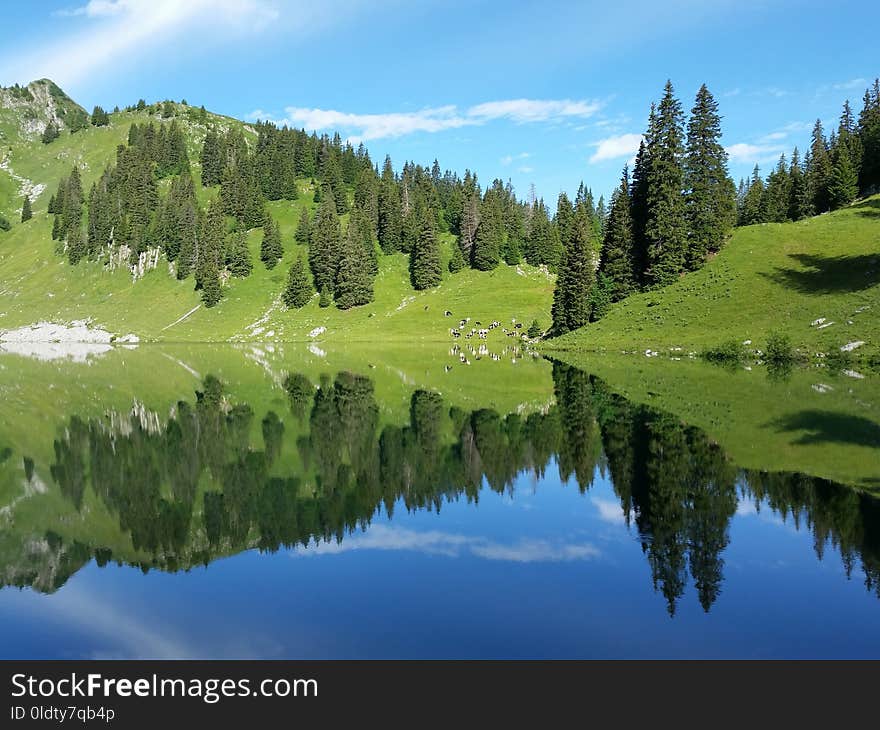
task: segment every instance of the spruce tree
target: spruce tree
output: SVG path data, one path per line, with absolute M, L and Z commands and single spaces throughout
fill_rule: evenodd
M 718 105 L 704 83 L 699 89 L 687 128 L 687 143 L 684 164 L 684 183 L 688 230 L 686 258 L 687 269 L 694 270 L 702 264 L 707 254 L 719 250 L 725 237 L 735 222 L 735 189 L 727 169 L 727 154 L 720 142 L 721 132 L 721 118 L 718 112 Z
M 315 286 L 318 291 L 332 293 L 336 273 L 338 266 L 341 244 L 341 237 L 339 220 L 336 213 L 336 207 L 332 195 L 324 197 L 314 219 L 312 226 L 309 250 L 309 264 L 313 277 Z
M 79 222 L 67 230 L 67 251 L 69 263 L 75 266 L 86 256 L 86 243 Z
M 95 106 L 91 116 L 91 124 L 96 127 L 108 125 L 110 120 L 107 112 L 101 106 Z
M 260 254 L 261 260 L 268 270 L 272 270 L 283 256 L 283 248 L 281 240 L 280 228 L 271 215 L 267 214 L 265 218 Z
M 377 196 L 378 218 L 378 235 L 379 245 L 387 255 L 401 249 L 402 229 L 402 212 L 400 194 L 393 170 L 390 156 L 386 156 Z
M 829 186 L 832 166 L 821 122 L 818 118 L 813 128 L 809 162 L 806 172 L 807 181 L 810 191 L 813 214 L 819 214 L 830 210 L 830 203 Z
M 652 126 L 648 133 L 647 214 L 645 229 L 648 262 L 646 273 L 646 282 L 649 287 L 663 287 L 675 281 L 685 266 L 688 246 L 685 216 L 686 208 L 683 194 L 684 172 L 682 164 L 684 155 L 681 105 L 674 95 L 672 84 L 668 80 Z
M 309 245 L 311 226 L 308 210 L 309 209 L 304 207 L 300 216 L 295 234 L 295 239 L 298 244 L 305 246 Z
M 590 248 L 593 236 L 589 220 L 578 214 L 572 221 L 570 232 L 570 240 L 564 251 L 555 286 L 552 310 L 552 329 L 554 335 L 559 335 L 586 325 L 590 317 L 590 299 L 595 272 Z
M 210 308 L 216 305 L 222 297 L 222 292 L 220 284 L 219 273 L 218 269 L 215 263 L 210 263 L 202 270 L 201 279 L 201 295 L 202 301 L 206 308 Z
M 492 190 L 487 190 L 480 208 L 480 222 L 477 228 L 472 253 L 471 265 L 477 270 L 488 271 L 495 269 L 501 261 L 500 253 L 503 233 L 500 204 Z
M 800 159 L 800 154 L 796 146 L 793 151 L 789 169 L 789 185 L 788 216 L 789 220 L 796 221 L 802 219 L 807 215 L 806 196 L 806 183 Z
M 54 123 L 50 122 L 45 128 L 41 136 L 41 140 L 43 144 L 49 144 L 59 137 L 60 135 L 58 128 Z
M 767 217 L 765 207 L 766 200 L 764 183 L 760 173 L 759 167 L 756 163 L 752 175 L 745 197 L 743 205 L 743 225 L 750 225 L 767 222 Z
M 22 208 L 21 213 L 21 222 L 26 222 L 32 218 L 32 211 L 31 204 L 29 196 L 26 195 L 23 200 Z
M 457 273 L 466 267 L 466 263 L 460 247 L 456 242 L 452 242 L 452 255 L 448 263 L 448 271 L 453 274 Z
M 637 278 L 628 170 L 625 166 L 619 187 L 612 193 L 610 210 L 604 225 L 605 230 L 600 258 L 600 271 L 609 279 L 612 301 L 619 301 L 637 290 Z
M 410 254 L 410 279 L 413 286 L 416 290 L 422 290 L 438 286 L 441 280 L 441 270 L 439 250 L 436 233 L 430 215 L 425 211 L 420 211 L 419 216 L 421 221 L 419 235 Z
M 200 156 L 201 172 L 201 178 L 203 186 L 210 187 L 221 184 L 225 164 L 223 159 L 225 154 L 221 140 L 215 129 L 211 127 L 207 132 Z
M 645 227 L 648 219 L 647 202 L 649 155 L 648 148 L 642 139 L 635 159 L 632 177 L 630 194 L 633 230 L 633 258 L 637 284 L 642 287 L 646 281 L 645 273 L 648 265 L 647 240 L 645 234 Z M 652 104 L 649 120 L 653 120 L 655 113 L 655 108 Z
M 217 289 L 211 293 L 208 299 L 213 299 L 219 291 L 219 272 L 221 261 L 225 260 L 224 248 L 226 235 L 226 222 L 220 201 L 216 199 L 210 203 L 206 214 L 202 217 L 199 234 L 195 272 L 195 281 L 196 289 L 204 289 L 213 279 L 217 279 Z
M 282 296 L 283 301 L 288 308 L 300 308 L 304 306 L 309 302 L 313 295 L 313 291 L 304 260 L 300 255 L 291 266 L 289 273 L 288 282 Z
M 851 160 L 849 150 L 846 144 L 840 144 L 837 149 L 834 162 L 829 181 L 829 202 L 832 209 L 843 207 L 853 202 L 858 194 L 858 174 Z
M 325 286 L 321 289 L 320 293 L 319 302 L 319 307 L 324 308 L 329 307 L 332 302 L 332 297 L 330 292 L 330 288 Z
M 344 310 L 356 306 L 367 304 L 373 300 L 373 277 L 368 268 L 367 253 L 364 248 L 363 243 L 356 226 L 349 225 L 343 246 L 335 279 L 334 296 L 337 307 Z
M 246 232 L 239 231 L 232 235 L 232 240 L 228 247 L 227 266 L 229 271 L 232 276 L 240 278 L 247 278 L 251 273 L 253 268 Z
M 859 171 L 861 193 L 867 195 L 880 191 L 880 78 L 864 93 L 863 107 L 860 113 L 857 126 L 858 134 L 862 149 L 862 156 L 861 167 Z

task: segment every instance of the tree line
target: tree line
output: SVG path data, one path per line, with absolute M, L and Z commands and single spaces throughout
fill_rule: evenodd
M 844 104 L 837 128 L 827 138 L 821 120 L 816 120 L 812 131 L 810 147 L 802 157 L 796 146 L 788 160 L 784 153 L 766 179 L 762 178 L 759 166 L 755 166 L 751 178 L 739 181 L 737 197 L 737 219 L 739 226 L 761 223 L 795 221 L 849 205 L 860 195 L 868 195 L 880 190 L 880 80 L 875 80 L 874 84 L 865 91 L 862 110 L 856 119 L 848 100 Z
M 343 539 L 367 525 L 380 508 L 391 518 L 396 510 L 440 509 L 446 500 L 477 501 L 484 484 L 497 493 L 510 492 L 524 471 L 542 479 L 553 462 L 563 482 L 573 478 L 586 493 L 600 468 L 608 472 L 626 522 L 634 526 L 650 568 L 652 582 L 673 615 L 690 579 L 700 604 L 707 612 L 721 593 L 729 526 L 741 497 L 812 529 L 818 558 L 831 543 L 842 555 L 848 575 L 860 562 L 868 591 L 880 591 L 880 551 L 876 533 L 880 520 L 877 500 L 842 485 L 802 475 L 738 470 L 704 433 L 659 410 L 628 402 L 595 377 L 561 363 L 553 363 L 555 404 L 547 413 L 501 415 L 488 408 L 469 412 L 447 405 L 437 392 L 413 391 L 407 424 L 380 426 L 379 409 L 372 380 L 346 371 L 315 383 L 303 374 L 291 373 L 284 382 L 289 413 L 269 411 L 261 419 L 247 403 L 230 403 L 221 380 L 207 375 L 193 402 L 181 400 L 164 426 L 149 426 L 133 415 L 115 432 L 104 419 L 70 418 L 55 443 L 51 473 L 65 498 L 81 510 L 86 489 L 92 489 L 132 538 L 133 546 L 153 557 L 141 567 L 175 570 L 255 545 L 264 550 Z M 295 450 L 301 469 L 289 474 L 283 465 L 284 449 Z M 107 547 L 73 552 L 105 562 L 113 558 Z

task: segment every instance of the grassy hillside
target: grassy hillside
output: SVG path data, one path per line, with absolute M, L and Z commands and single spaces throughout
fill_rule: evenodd
M 170 276 L 165 261 L 136 282 L 127 270 L 109 271 L 95 262 L 82 262 L 74 268 L 55 253 L 47 204 L 59 180 L 75 163 L 80 166 L 85 190 L 115 157 L 116 147 L 126 141 L 130 124 L 160 120 L 146 112 L 112 113 L 110 126 L 66 133 L 48 146 L 41 143 L 38 135 L 27 131 L 21 106 L 3 109 L 0 103 L 0 138 L 4 168 L 0 170 L 0 213 L 13 223 L 12 231 L 0 234 L 0 331 L 41 321 L 66 322 L 85 318 L 117 334 L 135 333 L 143 340 L 182 341 L 302 340 L 317 326 L 327 328 L 321 339 L 340 337 L 365 341 L 448 341 L 451 319 L 469 317 L 475 320 L 539 320 L 548 325 L 554 279 L 531 266 L 501 267 L 489 273 L 466 270 L 452 277 L 444 268 L 451 254 L 452 236 L 445 235 L 440 239 L 444 278 L 439 288 L 416 293 L 409 283 L 407 255 L 381 256 L 373 304 L 343 312 L 334 307 L 319 309 L 317 296 L 303 310 L 285 311 L 279 300 L 291 263 L 306 250 L 294 243 L 294 231 L 304 208 L 315 210 L 310 182 L 301 179 L 299 200 L 268 203 L 271 214 L 280 223 L 285 253 L 282 262 L 270 272 L 258 261 L 262 229 L 254 229 L 248 237 L 255 271 L 249 278 L 229 281 L 220 304 L 211 310 L 204 309 L 191 279 L 181 282 Z M 176 105 L 178 122 L 185 128 L 194 177 L 199 180 L 198 154 L 208 126 L 189 117 L 185 106 Z M 33 201 L 34 219 L 19 224 L 21 193 L 25 188 L 39 193 Z M 254 135 L 248 124 L 210 114 L 209 123 L 221 126 L 237 125 Z M 198 187 L 203 203 L 217 191 Z M 451 309 L 452 318 L 443 315 Z
M 650 349 L 666 352 L 672 347 L 697 352 L 731 339 L 741 342 L 751 340 L 755 348 L 762 348 L 771 331 L 786 333 L 805 356 L 827 353 L 855 340 L 867 343 L 852 353 L 860 360 L 880 360 L 880 195 L 841 210 L 795 223 L 758 225 L 737 229 L 726 247 L 700 271 L 687 275 L 665 289 L 639 294 L 615 305 L 604 319 L 551 342 L 546 347 L 562 351 L 642 351 Z M 811 324 L 823 317 L 825 321 L 818 325 Z

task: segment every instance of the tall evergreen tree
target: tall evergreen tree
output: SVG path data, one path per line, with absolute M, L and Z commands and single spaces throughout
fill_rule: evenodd
M 745 197 L 743 205 L 743 225 L 749 225 L 766 222 L 767 216 L 764 208 L 766 200 L 764 183 L 757 163 L 753 170 L 752 176 Z
M 553 322 L 552 327 L 554 336 L 585 326 L 590 320 L 590 300 L 592 287 L 595 279 L 595 270 L 591 252 L 591 244 L 593 236 L 589 221 L 583 216 L 578 215 L 573 218 L 570 234 L 571 238 L 564 251 L 555 286 L 552 313 Z
M 485 193 L 480 209 L 480 220 L 476 233 L 472 253 L 472 265 L 475 269 L 486 271 L 495 269 L 501 261 L 501 248 L 503 232 L 500 201 L 493 190 L 489 189 Z
M 109 124 L 110 120 L 108 113 L 100 106 L 95 106 L 91 116 L 91 124 L 96 127 L 101 126 L 106 126 Z
M 281 240 L 280 228 L 271 215 L 267 214 L 265 218 L 260 254 L 261 260 L 269 271 L 273 269 L 278 262 L 283 256 L 283 246 Z
M 807 181 L 810 191 L 813 214 L 818 214 L 828 211 L 830 206 L 829 186 L 832 166 L 821 121 L 817 119 L 813 129 L 809 161 L 806 172 Z
M 402 210 L 399 190 L 394 174 L 390 157 L 386 156 L 377 196 L 378 218 L 378 238 L 381 249 L 387 254 L 400 250 L 402 237 Z
M 832 209 L 843 207 L 853 202 L 858 194 L 858 173 L 850 158 L 849 150 L 847 144 L 840 144 L 836 151 L 834 164 L 830 175 L 828 192 L 830 205 Z
M 683 161 L 684 149 L 681 105 L 674 95 L 672 84 L 668 80 L 654 120 L 654 126 L 648 131 L 647 218 L 645 227 L 648 261 L 645 280 L 649 287 L 665 286 L 675 281 L 684 268 L 687 254 L 687 230 L 685 218 L 685 201 L 682 193 L 684 181 Z
M 793 151 L 789 169 L 789 182 L 788 219 L 795 221 L 804 218 L 808 213 L 807 189 L 802 166 L 801 165 L 799 149 L 796 146 Z
M 858 134 L 862 149 L 862 164 L 859 172 L 860 178 L 860 189 L 863 195 L 867 195 L 880 191 L 880 78 L 865 92 L 863 106 L 858 119 Z
M 231 242 L 228 247 L 227 266 L 230 274 L 235 277 L 242 278 L 246 278 L 251 274 L 253 267 L 249 248 L 247 240 L 247 234 L 243 231 L 238 231 L 233 234 Z
M 334 290 L 334 297 L 337 307 L 344 310 L 356 306 L 368 304 L 373 298 L 373 277 L 368 268 L 367 254 L 356 226 L 349 225 L 345 238 L 336 274 Z
M 637 282 L 633 226 L 631 211 L 630 188 L 628 168 L 624 167 L 620 185 L 612 194 L 610 210 L 605 222 L 603 242 L 600 259 L 600 270 L 609 281 L 611 301 L 619 301 L 637 290 Z
M 225 165 L 225 152 L 220 136 L 212 126 L 207 132 L 200 155 L 201 175 L 202 184 L 206 187 L 212 187 L 221 183 Z
M 441 270 L 439 250 L 436 233 L 430 216 L 424 210 L 418 214 L 421 221 L 420 232 L 410 255 L 410 277 L 413 287 L 417 290 L 423 290 L 439 285 L 441 280 Z
M 630 194 L 633 228 L 633 258 L 637 282 L 641 287 L 645 282 L 645 274 L 648 264 L 647 242 L 645 232 L 648 216 L 647 199 L 649 152 L 644 140 L 641 140 L 635 160 L 631 184 Z M 652 103 L 649 119 L 649 129 L 653 122 L 656 111 Z
M 298 244 L 306 246 L 309 244 L 310 237 L 311 225 L 309 217 L 308 208 L 304 207 L 300 216 L 295 234 L 295 239 Z
M 299 256 L 292 264 L 289 273 L 288 281 L 282 296 L 283 301 L 288 308 L 301 308 L 309 302 L 313 295 L 313 289 L 311 284 L 303 257 Z
M 321 292 L 332 293 L 336 273 L 338 266 L 341 244 L 340 224 L 336 212 L 336 205 L 331 195 L 327 195 L 322 200 L 313 222 L 309 250 L 309 265 L 313 276 L 315 288 Z
M 457 273 L 466 267 L 466 263 L 460 247 L 455 241 L 452 245 L 452 254 L 447 267 L 449 272 L 453 274 Z
M 704 83 L 698 91 L 687 129 L 687 143 L 684 164 L 684 184 L 688 231 L 686 261 L 687 269 L 694 270 L 700 266 L 708 253 L 719 250 L 724 238 L 735 223 L 735 189 L 727 169 L 727 154 L 720 142 L 721 132 L 721 118 L 718 112 L 718 104 Z
M 29 195 L 24 195 L 21 213 L 21 222 L 26 222 L 32 218 L 32 211 L 30 199 Z

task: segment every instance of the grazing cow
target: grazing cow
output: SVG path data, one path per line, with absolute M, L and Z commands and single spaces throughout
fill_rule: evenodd
M 460 332 L 456 331 L 458 330 L 453 330 L 452 335 L 454 339 L 460 338 Z
M 448 365 L 444 366 L 444 372 L 447 373 L 451 371 L 452 369 L 452 367 Z
M 448 317 L 452 316 L 452 312 L 448 310 L 447 309 L 444 313 L 445 318 L 446 317 Z
M 470 339 L 472 337 L 473 333 L 466 333 L 465 336 L 466 339 Z
M 515 329 L 520 329 L 523 327 L 522 323 L 516 323 L 515 325 Z
M 479 321 L 475 321 L 475 325 L 479 327 L 482 326 L 481 322 Z

